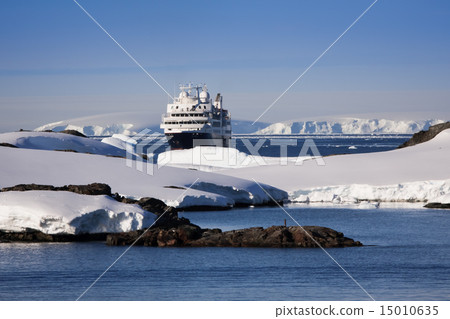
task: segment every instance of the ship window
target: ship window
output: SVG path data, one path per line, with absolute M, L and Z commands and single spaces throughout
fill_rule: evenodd
M 176 109 L 178 109 L 178 106 L 176 106 Z

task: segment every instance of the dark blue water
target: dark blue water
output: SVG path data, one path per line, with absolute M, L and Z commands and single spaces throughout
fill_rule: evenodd
M 103 276 L 84 296 L 82 300 L 369 300 L 368 296 L 320 249 L 199 248 L 164 248 L 134 247 Z M 330 254 L 377 300 L 450 300 L 450 239 L 447 232 L 450 227 L 450 211 L 408 208 L 361 210 L 344 207 L 313 207 L 304 205 L 288 207 L 288 211 L 301 225 L 320 225 L 334 228 L 369 246 L 364 247 L 327 249 Z M 0 300 L 75 300 L 127 247 L 108 247 L 101 243 L 69 243 L 65 244 L 0 244 Z M 255 208 L 216 212 L 191 212 L 182 214 L 201 226 L 228 229 L 259 226 L 281 225 L 286 218 L 293 225 L 284 212 L 278 208 Z
M 385 134 L 347 135 L 343 134 L 329 135 L 316 135 L 274 135 L 266 136 L 244 135 L 234 135 L 231 141 L 231 147 L 235 148 L 242 152 L 248 154 L 272 157 L 280 157 L 282 148 L 286 147 L 287 156 L 292 157 L 297 157 L 301 152 L 304 145 L 307 155 L 320 155 L 324 156 L 342 154 L 367 153 L 392 150 L 411 138 L 411 135 L 403 134 Z M 145 142 L 146 146 L 140 151 L 145 152 L 151 152 L 158 154 L 169 150 L 169 144 L 165 142 L 165 138 L 162 134 L 161 136 L 147 136 Z M 317 148 L 319 154 L 312 153 L 311 147 L 311 141 Z M 153 151 L 153 145 L 162 141 L 161 146 Z M 305 141 L 309 141 L 310 144 L 305 145 Z M 101 140 L 104 137 L 94 137 Z
M 363 135 L 314 135 L 282 135 L 260 136 L 253 136 L 249 135 L 235 136 L 232 141 L 238 150 L 245 153 L 250 154 L 252 150 L 256 150 L 258 156 L 279 157 L 282 153 L 282 148 L 285 147 L 287 152 L 287 157 L 297 157 L 302 151 L 302 147 L 308 155 L 319 155 L 312 153 L 312 145 L 316 146 L 319 153 L 323 156 L 342 154 L 366 153 L 392 150 L 411 138 L 411 135 L 397 134 Z M 308 141 L 307 145 L 304 141 Z

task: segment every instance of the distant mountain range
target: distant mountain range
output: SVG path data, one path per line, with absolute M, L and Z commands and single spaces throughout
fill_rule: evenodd
M 412 134 L 425 129 L 433 125 L 445 122 L 444 120 L 435 119 L 419 120 L 398 120 L 376 119 L 346 118 L 336 118 L 338 119 L 320 120 L 290 121 L 268 124 L 270 123 L 257 122 L 252 126 L 252 121 L 232 119 L 232 130 L 234 134 L 276 135 L 281 134 Z M 61 121 L 44 125 L 35 129 L 37 131 L 51 130 L 56 131 L 60 131 L 68 129 L 76 130 L 88 136 L 110 136 L 114 134 L 118 134 L 133 135 L 146 128 L 151 130 L 151 132 L 163 133 L 159 127 L 160 121 L 160 115 L 148 112 L 130 112 L 122 113 L 104 114 L 93 116 Z

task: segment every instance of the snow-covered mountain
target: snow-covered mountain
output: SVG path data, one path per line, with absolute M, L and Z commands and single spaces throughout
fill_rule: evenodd
M 336 119 L 287 121 L 272 124 L 257 122 L 252 125 L 252 121 L 232 119 L 232 128 L 233 134 L 250 134 L 261 135 L 284 134 L 404 134 L 411 134 L 426 129 L 432 125 L 446 121 L 438 119 L 414 120 L 365 119 L 361 118 L 334 118 Z M 164 133 L 159 127 L 161 114 L 148 111 L 146 112 L 131 112 L 104 114 L 87 117 L 65 120 L 40 126 L 34 130 L 39 131 L 52 130 L 56 132 L 66 130 L 76 130 L 88 136 L 111 136 L 115 134 L 121 134 L 129 136 L 133 135 L 144 129 L 150 129 L 151 132 Z
M 286 134 L 412 134 L 421 130 L 427 129 L 431 126 L 445 121 L 437 119 L 420 120 L 416 121 L 410 120 L 367 119 L 355 118 L 341 118 L 337 119 L 318 121 L 313 120 L 303 121 L 290 121 L 275 123 L 265 128 L 254 133 L 254 134 L 259 135 Z

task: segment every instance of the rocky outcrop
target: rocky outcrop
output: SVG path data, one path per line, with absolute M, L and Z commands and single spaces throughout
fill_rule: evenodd
M 83 137 L 87 138 L 87 136 L 80 132 L 76 130 L 72 130 L 68 129 L 69 130 L 65 130 L 57 132 L 57 133 L 61 133 L 68 134 L 76 136 Z
M 57 133 L 62 133 L 76 136 L 83 137 L 87 138 L 87 136 L 80 132 L 76 130 L 68 129 L 60 131 L 47 130 L 43 130 L 39 132 Z M 22 131 L 24 130 L 19 130 Z
M 423 130 L 414 134 L 411 138 L 411 139 L 405 142 L 398 147 L 398 148 L 402 148 L 415 145 L 418 144 L 423 143 L 432 139 L 443 130 L 450 128 L 450 120 L 449 122 L 438 124 L 431 126 L 430 126 L 428 130 Z
M 104 233 L 92 234 L 46 234 L 36 230 L 30 229 L 20 232 L 0 231 L 0 242 L 71 242 L 104 241 L 111 246 L 127 246 L 137 241 L 134 245 L 160 247 L 249 247 L 272 248 L 318 248 L 318 244 L 323 248 L 363 246 L 360 242 L 346 237 L 341 233 L 329 228 L 316 226 L 304 226 L 303 228 L 296 226 L 287 227 L 283 226 L 273 226 L 266 229 L 259 227 L 223 232 L 219 229 L 202 229 L 198 226 L 190 223 L 187 219 L 180 219 L 180 224 L 172 227 L 166 225 L 145 230 L 111 234 Z
M 158 216 L 157 220 L 155 223 L 156 227 L 164 225 L 168 227 L 176 227 L 180 225 L 189 224 L 189 220 L 182 218 L 178 218 L 178 209 L 167 205 L 162 201 L 158 199 L 149 197 L 144 197 L 138 200 L 133 199 L 120 196 L 117 192 L 112 197 L 118 201 L 129 204 L 135 204 L 139 205 L 143 209 L 153 213 Z
M 450 209 L 450 203 L 446 203 L 430 202 L 432 203 L 427 203 L 424 207 L 428 208 L 439 209 Z
M 3 147 L 18 148 L 18 147 L 12 144 L 8 143 L 0 143 L 0 146 Z
M 17 191 L 31 191 L 35 190 L 42 191 L 66 191 L 86 195 L 105 195 L 110 196 L 116 200 L 128 204 L 136 204 L 140 206 L 145 210 L 154 213 L 159 217 L 155 225 L 156 226 L 164 225 L 174 227 L 188 223 L 190 222 L 183 218 L 178 218 L 178 209 L 167 205 L 162 201 L 158 199 L 149 197 L 145 197 L 138 200 L 127 198 L 119 195 L 118 193 L 112 194 L 110 186 L 103 183 L 94 183 L 86 185 L 66 185 L 61 187 L 57 187 L 50 185 L 33 184 L 21 184 L 10 187 L 0 188 L 0 192 Z
M 29 184 L 21 184 L 10 187 L 7 187 L 0 189 L 0 192 L 15 191 L 30 191 L 34 190 L 57 191 L 66 191 L 86 195 L 106 195 L 111 196 L 111 189 L 109 185 L 101 183 L 94 183 L 86 185 L 67 185 L 60 187 L 56 187 L 51 185 Z
M 166 247 L 168 246 L 185 247 L 260 247 L 283 248 L 312 248 L 320 246 L 324 248 L 362 246 L 360 242 L 354 240 L 346 237 L 341 233 L 329 228 L 316 226 L 306 226 L 302 228 L 298 226 L 285 227 L 283 226 L 273 226 L 266 229 L 259 227 L 223 232 L 219 229 L 204 229 L 192 224 L 187 224 L 172 228 L 165 228 L 159 227 L 143 231 L 137 231 L 125 233 L 111 234 L 107 235 L 107 245 L 129 245 L 137 241 L 134 245 Z
M 87 195 L 108 195 L 120 202 L 139 205 L 145 210 L 155 213 L 158 217 L 151 229 L 113 234 L 80 234 L 76 235 L 64 234 L 57 234 L 49 235 L 36 230 L 28 229 L 22 232 L 12 232 L 0 231 L 0 242 L 12 242 L 16 241 L 29 242 L 61 242 L 105 240 L 108 245 L 129 245 L 137 240 L 136 245 L 164 247 L 168 246 L 187 247 L 292 247 L 316 247 L 320 246 L 325 248 L 334 247 L 341 247 L 362 246 L 360 242 L 347 238 L 341 233 L 329 228 L 316 226 L 296 227 L 274 226 L 267 228 L 257 227 L 223 232 L 219 229 L 203 229 L 196 225 L 190 223 L 188 219 L 178 217 L 178 210 L 155 198 L 147 197 L 136 200 L 123 197 L 116 193 L 112 196 L 110 186 L 102 183 L 95 183 L 87 185 L 69 185 L 58 187 L 50 185 L 28 184 L 22 184 L 11 187 L 2 188 L 0 192 L 13 191 L 29 191 L 33 190 L 50 191 L 67 191 Z
M 46 234 L 40 231 L 33 229 L 27 229 L 22 232 L 16 232 L 4 231 L 0 230 L 0 243 L 17 242 L 34 242 L 32 243 L 41 242 L 76 242 L 99 241 L 105 241 L 108 234 L 104 233 L 94 234 L 81 234 L 77 235 L 67 234 Z

